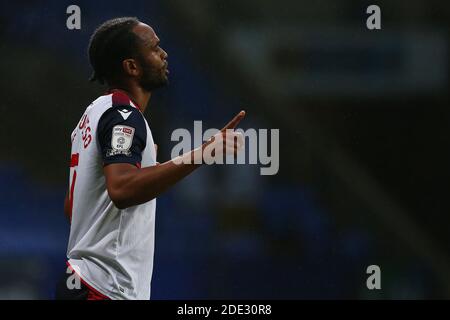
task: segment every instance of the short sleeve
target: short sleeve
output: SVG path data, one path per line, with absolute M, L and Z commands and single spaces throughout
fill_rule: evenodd
M 115 163 L 129 163 L 139 167 L 142 159 L 142 153 L 146 146 L 147 131 L 146 130 L 145 120 L 139 110 L 131 106 L 119 106 L 108 109 L 101 117 L 98 124 L 97 136 L 101 152 L 104 165 Z

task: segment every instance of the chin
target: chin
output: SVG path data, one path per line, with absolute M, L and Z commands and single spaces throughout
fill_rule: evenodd
M 141 83 L 141 87 L 148 91 L 152 91 L 158 88 L 160 88 L 166 86 L 168 83 L 169 82 L 167 77 L 165 77 L 157 81 L 149 82 L 145 83 Z
M 163 87 L 167 85 L 168 85 L 169 81 L 169 79 L 167 75 L 163 75 L 160 80 L 158 86 L 159 87 Z

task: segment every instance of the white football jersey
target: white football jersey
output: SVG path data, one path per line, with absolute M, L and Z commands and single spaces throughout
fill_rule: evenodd
M 156 199 L 148 202 L 121 210 L 114 205 L 107 192 L 103 167 L 112 163 L 130 163 L 142 168 L 156 165 L 156 153 L 151 131 L 146 120 L 136 104 L 131 101 L 122 91 L 116 90 L 95 100 L 86 110 L 72 134 L 71 161 L 69 189 L 69 200 L 71 207 L 71 226 L 67 254 L 68 262 L 75 270 L 79 270 L 81 280 L 111 299 L 150 299 L 150 287 L 153 268 Z

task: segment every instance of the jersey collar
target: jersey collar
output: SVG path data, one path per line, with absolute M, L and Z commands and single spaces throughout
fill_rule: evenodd
M 106 94 L 112 94 L 113 105 L 127 105 L 131 105 L 136 108 L 140 111 L 142 112 L 142 108 L 132 99 L 126 91 L 119 89 L 111 89 L 106 92 Z

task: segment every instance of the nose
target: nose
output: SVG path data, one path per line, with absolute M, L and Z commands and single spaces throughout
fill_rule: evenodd
M 169 57 L 168 56 L 167 52 L 163 49 L 161 49 L 162 51 L 161 56 L 163 60 L 165 60 Z

